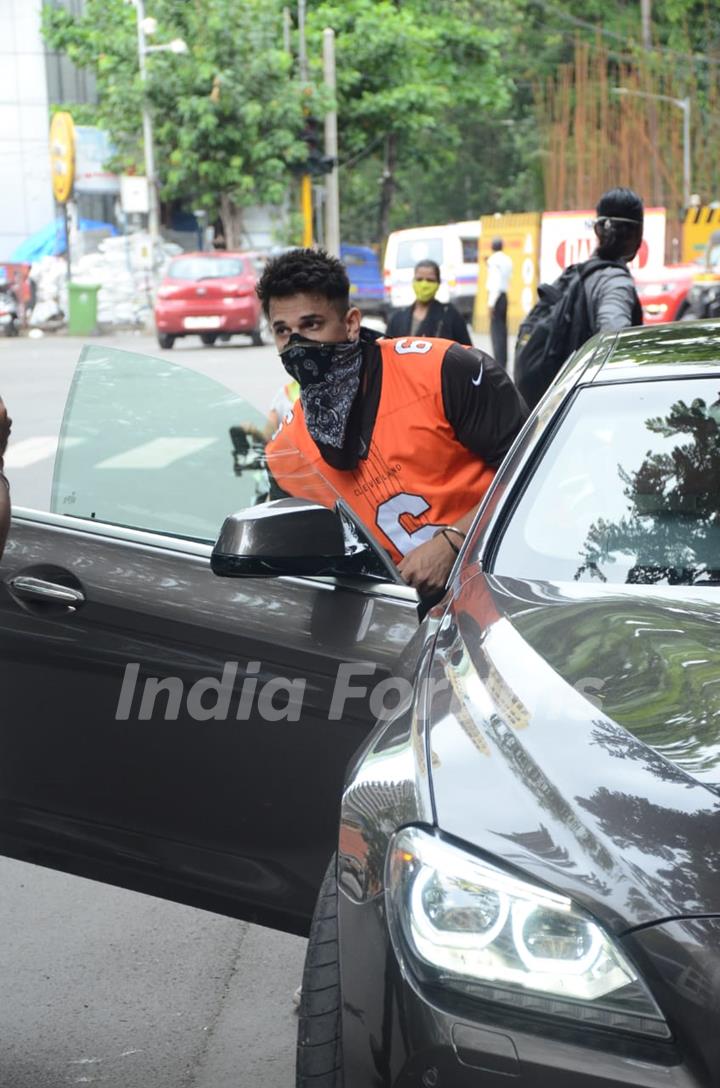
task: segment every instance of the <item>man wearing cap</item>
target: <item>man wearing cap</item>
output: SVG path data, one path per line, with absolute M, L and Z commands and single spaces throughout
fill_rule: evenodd
M 619 187 L 607 191 L 597 203 L 594 229 L 599 243 L 593 257 L 614 263 L 601 267 L 587 275 L 584 284 L 592 333 L 618 329 L 642 324 L 642 310 L 632 276 L 626 264 L 636 256 L 641 244 L 643 232 L 643 204 L 641 198 L 630 189 Z

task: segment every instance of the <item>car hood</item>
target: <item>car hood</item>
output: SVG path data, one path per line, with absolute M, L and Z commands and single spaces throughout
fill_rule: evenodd
M 439 631 L 432 668 L 436 690 L 429 709 L 429 762 L 438 827 L 584 903 L 617 932 L 664 918 L 720 913 L 720 612 L 717 589 L 561 585 L 494 578 L 479 574 L 460 587 Z

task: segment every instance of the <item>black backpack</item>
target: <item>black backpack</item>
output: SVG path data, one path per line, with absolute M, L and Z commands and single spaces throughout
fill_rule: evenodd
M 519 327 L 514 360 L 514 380 L 529 407 L 533 408 L 550 385 L 565 360 L 593 334 L 583 282 L 588 275 L 601 268 L 611 266 L 617 267 L 617 262 L 592 258 L 585 262 L 569 266 L 553 284 L 542 283 L 538 287 L 538 301 Z

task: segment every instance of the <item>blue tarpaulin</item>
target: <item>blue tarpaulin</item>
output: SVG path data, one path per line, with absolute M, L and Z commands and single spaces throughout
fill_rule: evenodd
M 8 259 L 12 262 L 22 262 L 31 263 L 45 256 L 55 256 L 64 254 L 67 249 L 63 217 L 57 217 L 54 221 L 19 244 Z M 104 230 L 111 235 L 115 235 L 119 232 L 113 225 L 99 221 L 80 218 L 79 223 L 79 231 L 98 230 Z

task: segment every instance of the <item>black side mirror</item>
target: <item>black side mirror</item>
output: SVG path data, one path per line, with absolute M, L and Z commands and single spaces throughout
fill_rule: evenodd
M 224 577 L 267 577 L 283 575 L 360 575 L 384 581 L 402 582 L 390 559 L 348 512 L 344 503 L 339 502 L 335 511 L 303 499 L 284 498 L 243 510 L 226 518 L 211 557 L 211 568 L 215 574 Z

